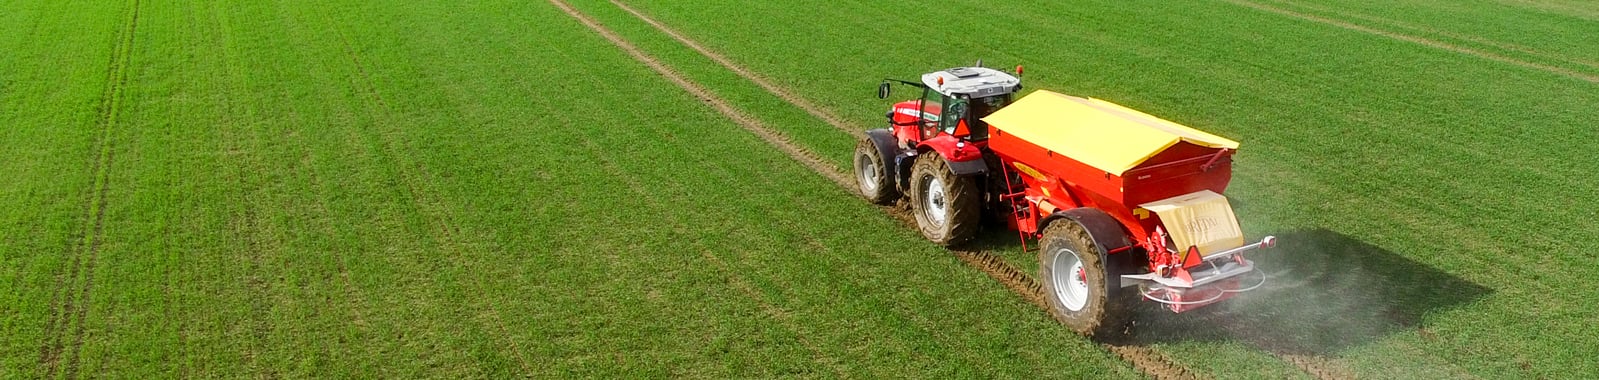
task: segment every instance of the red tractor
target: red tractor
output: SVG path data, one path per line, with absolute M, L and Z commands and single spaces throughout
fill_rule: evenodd
M 1222 301 L 1238 293 L 1258 288 L 1266 279 L 1242 253 L 1275 244 L 1273 236 L 1247 245 L 1231 207 L 1223 193 L 1231 177 L 1231 158 L 1239 143 L 1103 100 L 1069 96 L 1041 90 L 1016 98 L 1021 86 L 1018 76 L 978 65 L 923 74 L 920 82 L 887 80 L 879 86 L 879 98 L 888 98 L 894 82 L 921 89 L 921 98 L 895 103 L 887 114 L 888 128 L 868 130 L 855 151 L 854 166 L 861 195 L 876 204 L 893 204 L 905 195 L 923 237 L 942 245 L 956 245 L 972 238 L 984 220 L 1018 231 L 1025 247 L 1030 238 L 1040 242 L 1038 277 L 1053 315 L 1075 331 L 1091 337 L 1121 331 L 1131 313 L 1128 307 L 1137 298 L 1154 301 L 1177 313 Z

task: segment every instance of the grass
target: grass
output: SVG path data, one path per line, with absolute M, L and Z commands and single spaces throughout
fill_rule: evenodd
M 350 2 L 308 4 L 232 1 L 200 4 L 7 2 L 1 15 L 0 102 L 0 318 L 0 377 L 222 377 L 1137 377 L 1128 364 L 1062 328 L 1001 286 L 744 131 L 547 3 L 497 1 L 389 6 Z M 1599 193 L 1581 142 L 1593 140 L 1595 52 L 1580 38 L 1591 34 L 1592 7 L 1561 1 L 1384 3 L 1240 0 L 1190 3 L 945 2 L 936 7 L 902 1 L 865 4 L 627 2 L 862 129 L 878 124 L 885 102 L 870 99 L 876 81 L 984 59 L 993 65 L 1026 64 L 1028 87 L 1101 97 L 1243 141 L 1230 194 L 1248 233 L 1283 237 L 1281 252 L 1257 257 L 1274 275 L 1273 287 L 1197 314 L 1143 314 L 1137 342 L 1204 376 L 1300 377 L 1288 357 L 1327 357 L 1357 377 L 1555 377 L 1599 371 L 1588 357 L 1599 338 L 1588 328 L 1595 228 L 1587 219 Z M 855 137 L 838 131 L 703 57 L 605 1 L 573 3 L 672 68 L 845 169 Z M 979 243 L 1024 269 L 1036 264 L 1001 230 Z
M 1593 229 L 1583 219 L 1595 185 L 1583 168 L 1594 160 L 1570 145 L 1588 135 L 1594 87 L 1572 74 L 1589 74 L 1582 49 L 1564 49 L 1563 35 L 1582 35 L 1586 27 L 1539 5 L 1402 3 L 1390 9 L 1360 9 L 1346 4 L 1268 3 L 1298 12 L 1315 7 L 1320 18 L 1361 11 L 1433 30 L 1425 34 L 1351 17 L 1338 19 L 1390 34 L 1412 35 L 1451 44 L 1455 50 L 1226 3 L 1166 4 L 1151 6 L 944 3 L 933 9 L 909 4 L 836 5 L 752 4 L 703 5 L 645 1 L 630 4 L 799 93 L 863 124 L 874 123 L 882 105 L 865 92 L 882 76 L 904 76 L 981 57 L 992 64 L 1028 64 L 1030 86 L 1108 98 L 1244 141 L 1232 194 L 1251 233 L 1278 233 L 1304 241 L 1267 260 L 1286 278 L 1307 280 L 1276 297 L 1241 300 L 1220 311 L 1217 323 L 1264 332 L 1209 332 L 1173 329 L 1147 339 L 1183 358 L 1222 353 L 1231 360 L 1186 362 L 1220 376 L 1274 368 L 1259 351 L 1306 352 L 1338 358 L 1360 376 L 1551 376 L 1592 365 L 1575 353 L 1594 351 L 1589 336 L 1579 312 L 1593 303 L 1579 296 Z M 646 42 L 648 29 L 605 3 L 593 2 L 584 7 Z M 1484 23 L 1477 17 L 1432 18 L 1459 8 L 1497 16 Z M 1492 25 L 1517 22 L 1549 30 L 1533 35 Z M 917 17 L 877 17 L 905 9 L 915 8 Z M 1012 262 L 1030 266 L 1031 257 L 1009 251 Z M 660 42 L 660 56 L 682 54 Z M 1550 71 L 1485 55 L 1565 70 Z M 844 157 L 848 152 L 819 146 L 817 150 Z M 723 90 L 732 93 L 753 91 L 746 86 Z M 692 72 L 692 56 L 679 62 Z
M 8 254 L 0 255 L 0 281 L 12 285 L 0 294 L 0 323 L 7 335 L 38 336 L 46 327 L 46 304 L 55 288 L 49 286 L 51 269 L 68 264 L 59 252 L 80 242 L 85 221 L 84 202 L 89 198 L 96 179 L 91 169 L 98 153 L 92 144 L 99 135 L 96 125 L 107 79 L 106 70 L 116 33 L 118 17 L 115 6 L 51 4 L 42 3 L 16 7 L 5 15 L 5 38 L 0 43 L 9 53 L 0 58 L 8 69 L 0 71 L 0 126 L 0 154 L 5 157 L 0 163 L 7 179 L 0 182 L 0 249 Z M 37 352 L 42 339 L 31 340 L 24 346 L 8 339 L 4 345 L 6 352 Z M 6 369 L 30 364 L 37 356 L 7 355 L 0 356 Z M 19 253 L 47 250 L 58 254 L 29 257 Z M 31 65 L 22 62 L 52 62 L 48 65 Z
M 360 3 L 309 4 L 224 2 L 204 4 L 140 4 L 131 45 L 118 50 L 115 38 L 133 14 L 116 4 L 100 9 L 43 9 L 61 18 L 36 17 L 39 37 L 4 42 L 31 54 L 99 54 L 58 65 L 35 59 L 6 72 L 4 161 L 8 162 L 3 233 L 4 334 L 0 334 L 0 373 L 8 377 L 69 377 L 105 373 L 129 377 L 306 376 L 329 377 L 634 377 L 879 377 L 883 376 L 1134 377 L 1129 366 L 1070 334 L 994 283 L 714 113 L 545 3 L 500 2 L 387 7 Z M 94 81 L 121 77 L 113 124 L 97 121 L 108 84 Z M 90 80 L 90 84 L 54 87 L 39 77 Z M 94 171 L 95 147 L 111 152 L 109 163 Z M 128 63 L 106 74 L 113 50 Z M 91 196 L 103 181 L 105 198 Z M 87 24 L 101 34 L 78 33 Z

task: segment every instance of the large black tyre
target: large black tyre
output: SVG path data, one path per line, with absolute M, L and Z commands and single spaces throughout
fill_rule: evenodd
M 1099 338 L 1115 337 L 1123 333 L 1132 313 L 1129 292 L 1121 290 L 1115 273 L 1109 273 L 1106 257 L 1087 230 L 1075 220 L 1063 218 L 1050 222 L 1043 231 L 1041 239 L 1039 279 L 1050 313 L 1059 321 L 1081 335 Z
M 924 237 L 938 244 L 947 246 L 962 243 L 973 238 L 979 226 L 981 194 L 975 180 L 971 177 L 955 175 L 944 158 L 937 154 L 929 152 L 918 157 L 912 169 L 910 184 L 911 188 L 912 212 Z
M 883 205 L 891 204 L 899 199 L 901 195 L 893 181 L 892 168 L 874 144 L 871 138 L 864 138 L 858 143 L 854 155 L 854 171 L 859 190 L 862 196 L 872 203 Z

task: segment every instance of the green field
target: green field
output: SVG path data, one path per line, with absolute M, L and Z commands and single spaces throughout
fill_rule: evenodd
M 1283 248 L 1258 258 L 1273 279 L 1267 289 L 1198 312 L 1172 315 L 1146 309 L 1130 341 L 1101 344 L 1075 336 L 1016 293 L 818 173 L 706 103 L 723 100 L 843 172 L 856 139 L 607 0 L 572 1 L 572 7 L 716 99 L 697 97 L 550 2 L 474 1 L 397 5 L 362 2 L 68 2 L 0 0 L 0 378 L 81 377 L 490 377 L 1129 378 L 1166 375 L 1122 354 L 1130 347 L 1201 378 L 1570 378 L 1599 372 L 1599 333 L 1592 329 L 1599 226 L 1591 222 L 1599 187 L 1585 143 L 1598 139 L 1599 5 L 1557 0 L 1397 1 L 1236 0 L 1188 2 L 778 2 L 628 1 L 624 4 L 858 130 L 876 127 L 888 102 L 871 97 L 877 81 L 983 60 L 994 66 L 1026 65 L 1026 86 L 1107 99 L 1243 142 L 1229 192 L 1247 234 L 1280 236 Z M 1030 272 L 1036 260 L 1006 231 L 991 231 L 973 245 Z

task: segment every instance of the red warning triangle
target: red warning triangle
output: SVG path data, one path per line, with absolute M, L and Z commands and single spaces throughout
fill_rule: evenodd
M 1184 256 L 1182 266 L 1185 268 L 1201 264 L 1202 256 L 1197 247 L 1198 246 L 1190 246 Z

